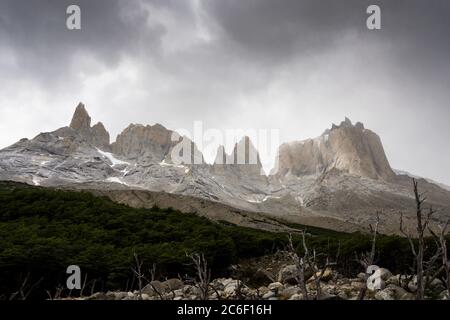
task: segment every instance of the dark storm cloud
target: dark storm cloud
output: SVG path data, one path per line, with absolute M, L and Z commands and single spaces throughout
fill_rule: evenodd
M 311 54 L 318 50 L 323 49 L 333 44 L 344 31 L 351 29 L 362 30 L 365 23 L 365 17 L 364 13 L 367 6 L 366 1 L 357 0 L 343 1 L 325 1 L 309 0 L 305 1 L 287 0 L 276 1 L 266 0 L 251 0 L 245 1 L 232 0 L 228 1 L 205 1 L 205 7 L 217 20 L 223 28 L 227 37 L 239 48 L 245 51 L 250 55 L 274 62 L 280 62 L 300 54 Z
M 430 68 L 440 70 L 439 62 L 448 58 L 450 42 L 449 14 L 450 2 L 445 0 L 384 1 L 356 0 L 337 1 L 331 0 L 279 0 L 223 0 L 219 1 L 201 1 L 204 11 L 222 29 L 216 45 L 237 60 L 263 63 L 268 68 L 279 63 L 284 64 L 303 55 L 312 55 L 337 45 L 346 32 L 353 31 L 357 37 L 394 45 L 393 54 L 409 71 L 428 72 Z M 114 0 L 43 0 L 31 1 L 3 0 L 0 4 L 0 33 L 3 45 L 11 46 L 20 60 L 21 69 L 48 80 L 57 78 L 67 69 L 73 55 L 86 52 L 105 64 L 114 65 L 125 55 L 147 54 L 147 58 L 158 57 L 164 61 L 165 57 L 161 55 L 160 40 L 167 31 L 162 23 L 148 24 L 150 12 L 140 4 L 150 4 L 155 7 L 162 7 L 177 13 L 177 17 L 192 19 L 192 9 L 188 1 L 138 0 L 134 1 Z M 365 10 L 369 4 L 381 5 L 383 28 L 378 34 L 365 29 Z M 65 28 L 65 10 L 69 4 L 78 4 L 82 9 L 82 32 L 72 32 Z
M 205 8 L 215 17 L 222 27 L 228 39 L 241 49 L 254 57 L 260 57 L 273 62 L 282 62 L 289 58 L 304 54 L 312 54 L 329 47 L 341 40 L 343 34 L 348 31 L 354 31 L 359 37 L 375 41 L 381 41 L 393 44 L 406 61 L 425 63 L 433 63 L 433 59 L 448 59 L 450 42 L 450 2 L 446 0 L 399 0 L 395 1 L 351 0 L 340 1 L 328 0 L 282 0 L 278 1 L 268 0 L 226 0 L 224 1 L 205 1 Z M 365 26 L 367 16 L 365 12 L 370 3 L 380 5 L 382 12 L 382 30 L 378 32 L 370 32 Z
M 137 51 L 143 43 L 157 51 L 159 46 L 159 39 L 164 30 L 163 26 L 155 26 L 151 28 L 146 25 L 148 12 L 139 8 L 139 1 L 99 0 L 94 1 L 88 0 L 69 1 L 65 0 L 44 0 L 31 1 L 1 0 L 0 5 L 0 32 L 2 40 L 1 46 L 7 46 L 12 48 L 22 70 L 44 80 L 59 79 L 63 76 L 68 76 L 67 72 L 73 56 L 80 54 L 90 54 L 98 61 L 106 65 L 115 65 L 124 54 L 128 54 Z M 66 27 L 66 8 L 71 4 L 78 4 L 82 9 L 82 31 L 69 31 Z

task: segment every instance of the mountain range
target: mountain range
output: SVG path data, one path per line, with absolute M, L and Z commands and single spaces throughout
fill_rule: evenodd
M 338 125 L 333 125 L 317 138 L 284 143 L 279 147 L 276 165 L 279 169 L 263 176 L 259 155 L 250 138 L 244 137 L 236 144 L 231 154 L 226 154 L 224 147 L 219 147 L 214 164 L 207 164 L 194 142 L 182 136 L 174 142 L 174 132 L 159 124 L 151 125 L 131 124 L 118 135 L 115 141 L 111 143 L 109 133 L 101 122 L 92 126 L 90 116 L 81 102 L 77 107 L 69 126 L 45 133 L 41 133 L 31 140 L 25 138 L 10 146 L 0 150 L 0 180 L 10 180 L 42 186 L 86 190 L 129 205 L 146 207 L 158 205 L 196 212 L 216 220 L 224 220 L 237 224 L 268 229 L 278 229 L 280 221 L 318 226 L 343 231 L 365 230 L 378 211 L 382 211 L 382 233 L 398 233 L 399 213 L 405 214 L 406 224 L 412 226 L 415 206 L 410 174 L 391 168 L 379 136 L 359 122 L 354 124 L 347 118 Z M 418 178 L 421 191 L 427 193 L 427 203 L 439 210 L 434 222 L 442 221 L 450 217 L 450 192 L 448 188 L 429 179 Z M 179 143 L 188 143 L 191 147 L 188 163 L 180 163 L 172 160 L 173 151 Z M 238 150 L 245 150 L 245 165 L 238 161 Z M 251 156 L 257 161 L 246 164 Z

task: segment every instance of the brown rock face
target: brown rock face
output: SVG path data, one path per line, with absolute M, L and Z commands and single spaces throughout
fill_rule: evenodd
M 100 122 L 95 125 L 91 128 L 91 118 L 88 113 L 86 109 L 84 104 L 80 103 L 77 107 L 74 114 L 69 127 L 76 131 L 80 137 L 81 137 L 87 142 L 99 148 L 106 150 L 110 148 L 110 137 L 108 132 L 105 128 L 103 124 Z
M 86 130 L 90 129 L 91 121 L 91 119 L 85 108 L 85 105 L 81 103 L 80 102 L 76 109 L 70 124 L 70 127 L 75 130 Z
M 243 137 L 239 142 L 235 144 L 234 148 L 231 154 L 227 155 L 223 146 L 219 146 L 213 168 L 216 173 L 223 173 L 231 169 L 237 172 L 249 174 L 262 175 L 262 167 L 258 151 L 256 149 L 251 141 L 248 137 Z
M 279 149 L 278 170 L 277 175 L 282 176 L 289 174 L 296 176 L 315 174 L 319 174 L 331 169 L 337 169 L 353 175 L 368 177 L 374 179 L 380 179 L 389 180 L 394 179 L 395 175 L 391 168 L 387 159 L 379 136 L 373 132 L 364 128 L 360 122 L 353 126 L 348 118 L 338 126 L 334 125 L 330 130 L 325 131 L 323 135 L 317 138 L 303 141 L 282 144 Z
M 97 146 L 104 149 L 109 148 L 110 140 L 110 136 L 108 132 L 105 128 L 103 124 L 100 122 L 96 124 L 91 128 L 92 137 L 92 141 L 93 145 Z
M 124 155 L 130 158 L 134 158 L 145 155 L 150 156 L 154 155 L 156 161 L 157 160 L 162 161 L 172 145 L 171 137 L 173 132 L 158 124 L 151 126 L 149 125 L 145 126 L 137 124 L 131 124 L 117 136 L 116 142 L 112 144 L 113 153 Z
M 203 157 L 201 153 L 193 142 L 187 138 L 183 137 L 159 124 L 145 126 L 137 124 L 132 124 L 126 128 L 123 132 L 119 134 L 116 140 L 112 145 L 112 151 L 117 154 L 125 156 L 129 158 L 141 158 L 155 162 L 159 162 L 163 161 L 190 164 L 194 163 L 199 164 L 203 163 Z M 172 150 L 178 158 L 172 160 Z M 188 153 L 184 154 L 184 152 L 190 152 L 190 157 Z
M 216 155 L 215 164 L 223 164 L 246 165 L 254 165 L 261 166 L 261 164 L 258 152 L 252 143 L 249 137 L 243 137 L 239 142 L 235 144 L 234 148 L 231 154 L 227 155 L 223 146 L 220 146 Z

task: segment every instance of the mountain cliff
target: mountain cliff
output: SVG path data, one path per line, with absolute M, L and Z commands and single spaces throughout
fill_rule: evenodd
M 395 233 L 400 211 L 404 213 L 406 222 L 414 217 L 414 201 L 409 177 L 393 171 L 386 157 L 380 137 L 360 123 L 353 124 L 348 118 L 338 125 L 334 125 L 317 138 L 282 144 L 279 148 L 276 170 L 269 175 L 264 174 L 258 152 L 250 139 L 245 137 L 235 144 L 231 154 L 227 154 L 224 147 L 219 147 L 215 161 L 212 165 L 204 162 L 203 155 L 194 142 L 159 124 L 151 125 L 131 124 L 118 135 L 115 142 L 110 144 L 109 133 L 101 122 L 91 127 L 91 119 L 84 105 L 80 103 L 77 107 L 69 126 L 46 133 L 41 133 L 31 140 L 23 139 L 0 151 L 0 180 L 10 180 L 51 187 L 71 187 L 108 190 L 144 190 L 189 196 L 200 200 L 204 199 L 234 207 L 238 209 L 292 222 L 338 228 L 342 231 L 343 226 L 367 226 L 376 211 L 383 210 L 382 217 L 385 221 L 384 232 Z M 429 180 L 420 179 L 421 190 L 427 192 L 428 202 L 441 210 L 436 221 L 448 218 L 450 210 L 450 192 Z M 129 199 L 132 203 L 136 198 L 123 196 L 122 203 Z M 192 211 L 197 211 L 197 205 L 192 207 Z
M 84 104 L 80 103 L 77 107 L 74 114 L 70 124 L 69 128 L 73 129 L 78 135 L 91 144 L 100 148 L 110 149 L 110 135 L 101 122 L 99 122 L 92 127 L 91 126 L 91 118 L 85 108 Z
M 277 174 L 281 177 L 288 175 L 300 176 L 314 174 L 321 174 L 332 169 L 336 169 L 352 175 L 356 175 L 376 179 L 393 180 L 396 176 L 391 168 L 386 156 L 379 136 L 373 132 L 364 128 L 363 124 L 358 122 L 354 126 L 347 117 L 339 126 L 333 125 L 332 129 L 327 130 L 318 138 L 295 142 L 282 144 L 279 149 L 279 165 Z

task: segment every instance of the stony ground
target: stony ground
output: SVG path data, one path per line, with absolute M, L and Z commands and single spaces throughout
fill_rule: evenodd
M 357 300 L 362 289 L 366 288 L 365 300 L 415 300 L 416 285 L 414 276 L 395 274 L 394 276 L 388 269 L 379 268 L 376 272 L 379 281 L 374 283 L 371 278 L 367 281 L 367 274 L 361 273 L 352 278 L 345 277 L 331 269 L 324 270 L 320 283 L 321 294 L 317 296 L 317 285 L 313 275 L 309 272 L 306 284 L 309 299 L 334 300 Z M 295 279 L 296 269 L 295 265 L 286 264 L 286 261 L 280 260 L 273 257 L 265 257 L 266 261 L 265 268 L 257 271 L 251 281 L 245 281 L 234 278 L 217 278 L 210 282 L 207 299 L 216 300 L 233 300 L 240 299 L 263 300 L 301 300 L 305 299 Z M 153 281 L 146 285 L 141 291 L 137 290 L 130 292 L 111 291 L 105 293 L 99 292 L 87 297 L 75 298 L 86 300 L 196 300 L 204 299 L 198 283 L 173 278 L 162 281 Z M 441 280 L 435 279 L 427 286 L 426 299 L 449 299 L 448 291 Z M 255 285 L 258 281 L 267 284 L 263 285 Z

